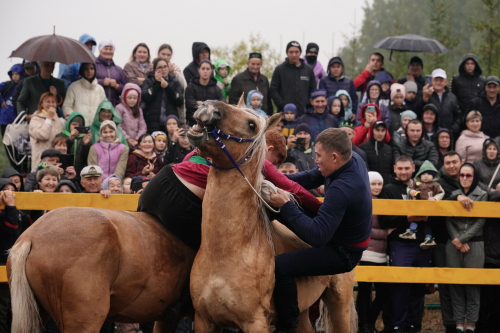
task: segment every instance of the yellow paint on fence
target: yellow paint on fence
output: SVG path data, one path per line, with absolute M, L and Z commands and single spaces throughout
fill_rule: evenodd
M 4 266 L 0 266 L 0 283 L 5 282 L 9 281 L 7 279 L 6 267 Z

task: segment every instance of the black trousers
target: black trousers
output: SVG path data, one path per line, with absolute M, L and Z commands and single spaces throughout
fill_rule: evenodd
M 278 316 L 276 327 L 280 330 L 286 331 L 298 325 L 299 315 L 297 288 L 294 277 L 305 276 L 315 276 L 339 274 L 351 271 L 359 262 L 362 255 L 362 251 L 352 251 L 337 244 L 329 245 L 319 248 L 310 248 L 281 254 L 275 257 L 276 265 L 275 270 L 276 284 L 275 282 L 274 296 L 275 304 Z
M 481 333 L 486 332 L 491 333 L 500 331 L 500 304 L 499 300 L 500 298 L 500 285 L 481 285 L 480 303 L 479 318 L 476 324 L 476 331 Z M 485 263 L 484 266 L 485 269 L 500 269 L 500 266 L 496 265 L 492 263 Z

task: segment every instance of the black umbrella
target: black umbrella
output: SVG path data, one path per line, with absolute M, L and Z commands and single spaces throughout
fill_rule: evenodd
M 406 34 L 408 35 L 386 37 L 373 45 L 373 48 L 378 48 L 391 50 L 391 58 L 392 56 L 392 51 L 409 52 L 418 52 L 441 53 L 448 53 L 449 51 L 446 47 L 436 40 L 427 38 L 417 35 L 411 34 Z
M 56 35 L 49 35 L 34 37 L 26 41 L 11 54 L 10 58 L 16 57 L 30 60 L 31 61 L 42 61 L 59 62 L 64 64 L 68 64 L 80 62 L 92 63 L 95 61 L 95 57 L 85 45 L 74 39 Z

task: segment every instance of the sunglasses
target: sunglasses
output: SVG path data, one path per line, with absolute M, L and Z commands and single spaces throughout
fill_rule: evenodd
M 467 178 L 465 179 L 469 178 L 471 178 L 474 176 L 471 174 L 460 173 L 459 176 L 461 178 Z

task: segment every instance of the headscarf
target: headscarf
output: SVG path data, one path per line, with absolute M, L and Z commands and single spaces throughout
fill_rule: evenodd
M 109 190 L 109 181 L 114 178 L 114 179 L 118 179 L 122 185 L 122 181 L 120 177 L 114 174 L 113 174 L 103 180 L 101 187 L 101 190 Z M 123 186 L 121 186 L 121 192 L 123 195 Z
M 470 187 L 468 192 L 465 192 L 464 188 L 462 186 L 460 182 L 459 185 L 462 191 L 465 195 L 467 195 L 473 191 L 475 190 L 479 183 L 479 173 L 477 169 L 475 168 L 473 164 L 469 163 L 465 163 L 460 167 L 460 171 L 461 171 L 463 167 L 468 166 L 466 167 L 471 167 L 473 170 L 473 181 Z

